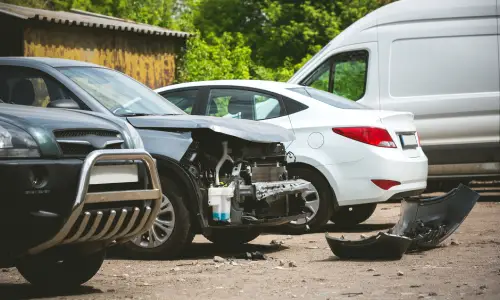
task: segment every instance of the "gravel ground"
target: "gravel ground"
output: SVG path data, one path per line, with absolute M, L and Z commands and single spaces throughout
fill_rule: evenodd
M 368 261 L 342 261 L 335 257 L 327 246 L 323 233 L 314 233 L 297 236 L 270 234 L 263 235 L 250 244 L 238 249 L 218 249 L 202 237 L 197 236 L 193 245 L 186 254 L 186 258 L 174 261 L 143 261 L 123 260 L 117 257 L 109 258 L 97 276 L 80 289 L 69 294 L 59 294 L 50 291 L 36 290 L 24 281 L 15 269 L 0 269 L 0 299 L 210 299 L 348 299 L 500 299 L 500 200 L 497 196 L 493 202 L 479 202 L 461 227 L 443 246 L 429 251 L 405 256 L 399 261 L 372 262 Z M 343 234 L 347 238 L 358 238 L 361 233 L 367 235 L 392 227 L 399 214 L 399 203 L 379 205 L 374 216 L 351 232 L 339 232 L 332 223 L 324 229 L 337 237 Z M 261 251 L 267 255 L 267 260 L 251 261 L 230 258 L 248 251 Z M 229 260 L 221 263 L 213 261 L 216 255 Z M 282 241 L 284 245 L 271 245 L 272 240 Z

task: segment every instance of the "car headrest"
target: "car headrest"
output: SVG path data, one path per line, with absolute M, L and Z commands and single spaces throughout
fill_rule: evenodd
M 253 118 L 253 108 L 251 104 L 251 103 L 235 96 L 231 96 L 231 97 L 228 104 L 228 112 L 231 114 L 236 114 L 241 113 L 241 118 L 244 119 L 248 119 L 252 120 Z
M 32 105 L 35 100 L 35 93 L 33 85 L 31 81 L 27 79 L 22 79 L 15 84 L 12 90 L 11 102 L 15 104 L 24 105 Z
M 4 81 L 1 81 L 0 79 L 0 101 L 5 103 L 9 102 L 9 88 L 8 84 Z

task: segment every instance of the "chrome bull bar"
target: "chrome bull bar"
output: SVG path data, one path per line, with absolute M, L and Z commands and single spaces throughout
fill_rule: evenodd
M 119 243 L 125 242 L 136 236 L 141 234 L 150 229 L 160 209 L 162 197 L 161 186 L 155 162 L 151 155 L 144 150 L 134 149 L 126 149 L 124 150 L 97 150 L 90 153 L 85 160 L 81 170 L 76 198 L 73 205 L 71 214 L 57 234 L 49 240 L 28 250 L 28 254 L 32 255 L 61 244 L 70 244 L 82 242 L 114 240 Z M 128 161 L 126 160 L 141 161 L 145 164 L 147 175 L 149 175 L 151 187 L 150 189 L 103 192 L 88 192 L 89 183 L 92 169 L 98 161 Z M 113 210 L 112 203 L 119 201 L 151 201 L 143 207 L 136 207 Z M 109 213 L 102 210 L 84 211 L 84 205 L 92 203 L 111 203 Z M 130 217 L 126 224 L 125 221 L 130 213 Z

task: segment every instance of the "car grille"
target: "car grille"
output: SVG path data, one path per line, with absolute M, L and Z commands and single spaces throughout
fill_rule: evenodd
M 61 151 L 64 157 L 86 157 L 91 152 L 95 150 L 108 149 L 120 149 L 124 148 L 124 141 L 120 133 L 115 131 L 97 130 L 59 130 L 57 131 L 53 131 Z

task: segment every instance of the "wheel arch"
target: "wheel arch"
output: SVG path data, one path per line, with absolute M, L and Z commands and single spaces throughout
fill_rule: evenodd
M 160 176 L 164 175 L 179 185 L 181 192 L 183 192 L 187 198 L 185 202 L 191 217 L 195 221 L 192 225 L 196 224 L 194 229 L 199 231 L 204 227 L 208 226 L 208 221 L 204 218 L 203 207 L 203 196 L 198 185 L 188 173 L 175 161 L 170 158 L 158 155 L 152 155 L 157 161 L 157 166 Z

